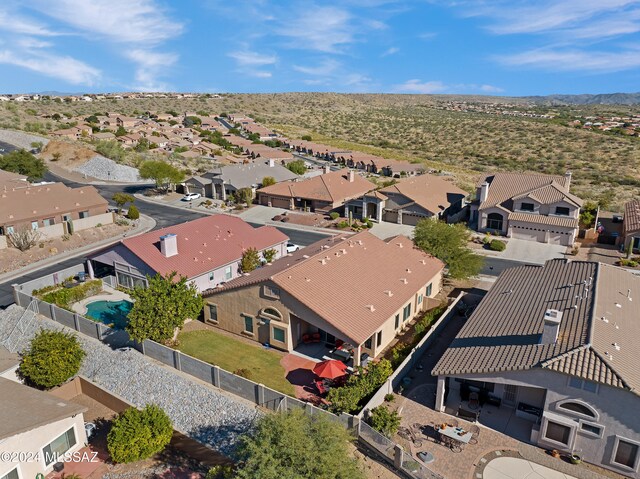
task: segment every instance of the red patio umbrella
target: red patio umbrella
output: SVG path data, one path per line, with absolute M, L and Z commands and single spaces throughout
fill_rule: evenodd
M 317 376 L 321 378 L 334 379 L 345 375 L 347 367 L 343 362 L 336 360 L 330 359 L 317 364 L 313 369 L 313 371 Z

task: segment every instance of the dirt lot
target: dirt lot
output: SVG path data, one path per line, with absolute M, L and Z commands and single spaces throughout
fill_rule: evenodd
M 61 167 L 71 170 L 83 164 L 98 153 L 86 147 L 80 142 L 52 140 L 46 146 L 40 156 L 46 161 L 50 162 L 54 159 L 54 155 L 59 155 L 59 159 L 53 162 Z
M 65 240 L 64 237 L 43 241 L 34 247 L 24 252 L 22 252 L 15 248 L 10 247 L 0 250 L 0 273 L 11 271 L 57 254 L 72 250 L 109 238 L 118 236 L 133 228 L 131 225 L 125 226 L 120 226 L 115 224 L 111 224 L 76 232 Z

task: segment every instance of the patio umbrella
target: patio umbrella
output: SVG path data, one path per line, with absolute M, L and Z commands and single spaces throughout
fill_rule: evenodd
M 321 378 L 334 379 L 345 375 L 346 373 L 347 366 L 340 361 L 331 359 L 333 360 L 327 360 L 317 364 L 313 369 L 313 371 L 317 376 Z

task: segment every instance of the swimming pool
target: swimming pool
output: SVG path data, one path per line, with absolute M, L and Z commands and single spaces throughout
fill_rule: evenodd
M 127 317 L 134 303 L 126 300 L 112 301 L 99 300 L 86 305 L 87 309 L 86 316 L 96 321 L 109 325 L 116 329 L 124 329 L 127 323 Z

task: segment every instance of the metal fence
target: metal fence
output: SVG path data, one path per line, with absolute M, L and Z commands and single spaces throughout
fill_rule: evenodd
M 80 272 L 85 272 L 85 267 L 83 263 L 78 264 L 57 272 L 17 285 L 20 291 L 30 296 L 34 290 L 43 288 L 44 287 L 62 283 L 66 278 L 77 275 Z

